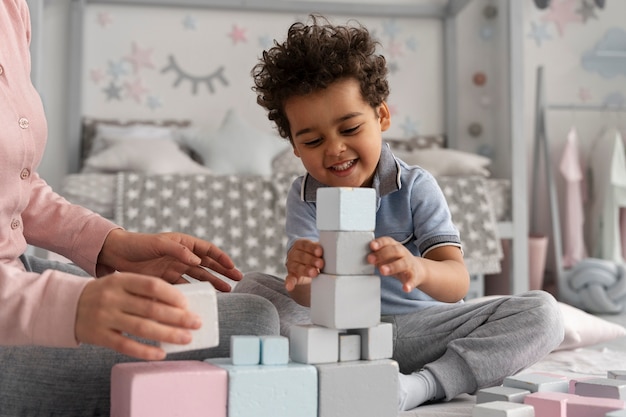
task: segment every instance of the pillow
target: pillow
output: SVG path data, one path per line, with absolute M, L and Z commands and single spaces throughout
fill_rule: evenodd
M 626 336 L 626 329 L 622 326 L 600 318 L 563 302 L 558 302 L 564 321 L 564 341 L 553 351 L 573 349 L 600 343 Z M 466 301 L 469 303 L 475 303 L 499 297 L 501 296 L 487 296 L 473 299 Z
M 272 163 L 272 174 L 280 174 L 282 173 L 291 174 L 305 175 L 306 171 L 301 161 L 301 159 L 294 154 L 291 144 L 288 148 L 281 152 L 273 158 Z
M 171 128 L 162 126 L 137 124 L 126 126 L 100 124 L 96 126 L 95 134 L 89 156 L 101 152 L 111 145 L 110 139 L 115 138 L 116 140 L 135 139 L 143 139 L 147 140 L 156 139 L 168 139 L 173 140 L 174 137 Z
M 179 145 L 170 139 L 152 139 L 148 140 L 136 138 L 121 140 L 111 140 L 112 145 L 105 150 L 90 157 L 86 160 L 82 172 L 101 172 L 108 173 L 121 171 L 130 172 L 137 172 L 145 174 L 199 173 L 211 173 L 210 170 L 194 161 L 180 149 Z
M 491 175 L 488 168 L 491 162 L 490 158 L 468 152 L 451 149 L 438 149 L 422 149 L 415 151 L 409 151 L 397 150 L 393 151 L 394 155 L 408 164 L 420 166 L 436 176 L 467 176 L 478 175 L 487 177 Z
M 205 166 L 218 175 L 242 174 L 263 175 L 269 176 L 272 172 L 272 160 L 277 154 L 285 149 L 291 146 L 278 136 L 266 133 L 251 126 L 235 111 L 231 109 L 227 113 L 220 127 L 214 132 L 192 138 L 187 138 L 183 143 L 194 149 L 202 159 Z

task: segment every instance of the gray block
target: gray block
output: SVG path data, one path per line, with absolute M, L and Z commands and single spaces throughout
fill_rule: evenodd
M 476 397 L 476 403 L 484 403 L 496 401 L 501 401 L 517 403 L 523 403 L 526 396 L 530 394 L 530 391 L 522 389 L 502 386 L 497 386 L 495 387 L 485 388 L 478 391 Z

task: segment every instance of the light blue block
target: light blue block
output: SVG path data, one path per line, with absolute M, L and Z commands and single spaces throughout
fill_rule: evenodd
M 261 364 L 266 365 L 286 365 L 289 361 L 289 340 L 287 337 L 276 335 L 270 336 L 261 336 Z
M 228 371 L 228 417 L 317 417 L 318 405 L 318 380 L 316 368 L 312 365 L 293 363 L 270 366 L 261 365 L 239 366 L 233 365 L 229 358 L 214 358 L 204 360 Z
M 233 365 L 256 365 L 260 364 L 261 356 L 261 340 L 259 336 L 245 335 L 231 335 L 230 355 Z
M 503 382 L 503 386 L 522 389 L 532 392 L 556 392 L 569 393 L 569 381 L 565 378 L 557 377 L 536 373 L 523 373 L 512 376 L 506 377 Z

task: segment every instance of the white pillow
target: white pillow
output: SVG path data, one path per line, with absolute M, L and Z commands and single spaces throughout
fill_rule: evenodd
M 564 321 L 564 341 L 553 351 L 572 349 L 601 343 L 621 337 L 626 336 L 626 328 L 620 325 L 611 322 L 590 314 L 584 311 L 565 303 L 558 302 Z M 501 296 L 487 296 L 473 299 L 466 301 L 469 303 L 475 303 L 499 297 Z
M 453 149 L 442 148 L 440 149 L 435 148 L 433 149 L 421 149 L 414 151 L 393 150 L 394 155 L 405 162 L 410 165 L 416 165 L 425 169 L 435 176 L 467 176 L 478 175 L 488 177 L 490 173 L 488 168 L 491 162 L 489 158 L 480 155 Z
M 111 141 L 111 146 L 104 150 L 88 158 L 85 162 L 82 172 L 101 172 L 108 173 L 122 171 L 149 174 L 198 173 L 211 173 L 210 170 L 194 161 L 180 149 L 179 145 L 170 139 L 127 139 L 119 141 Z
M 271 175 L 272 159 L 280 152 L 290 146 L 287 142 L 278 136 L 261 131 L 251 126 L 235 110 L 229 109 L 221 125 L 217 131 L 193 138 L 188 138 L 182 142 L 195 150 L 202 159 L 204 165 L 219 175 L 240 174 Z
M 147 140 L 158 139 L 174 139 L 173 129 L 170 127 L 147 124 L 134 124 L 126 126 L 122 126 L 110 124 L 97 124 L 96 131 L 90 152 L 90 156 L 105 150 L 111 143 L 109 139 L 114 138 L 117 140 L 134 139 L 143 139 Z

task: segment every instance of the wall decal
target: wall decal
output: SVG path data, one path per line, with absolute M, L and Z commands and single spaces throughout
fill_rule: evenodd
M 161 70 L 161 73 L 172 71 L 178 75 L 173 85 L 175 88 L 183 81 L 189 81 L 192 85 L 192 92 L 195 96 L 198 91 L 198 86 L 201 84 L 206 84 L 211 94 L 215 92 L 213 82 L 217 80 L 224 86 L 228 86 L 229 83 L 223 75 L 224 67 L 222 66 L 213 72 L 205 76 L 194 76 L 181 69 L 173 56 L 169 54 L 168 58 L 169 64 Z
M 121 100 L 121 94 L 122 88 L 114 83 L 112 80 L 109 84 L 103 91 L 105 94 L 107 101 L 109 101 L 113 99 L 122 101 Z
M 112 17 L 109 13 L 105 12 L 100 12 L 102 13 L 98 13 L 97 17 L 98 23 L 102 28 L 107 28 L 111 23 L 112 25 L 113 21 Z
M 609 109 L 622 109 L 626 108 L 626 96 L 622 93 L 617 91 L 607 95 L 603 101 L 604 106 Z
M 584 53 L 581 59 L 583 68 L 590 72 L 596 72 L 605 78 L 611 78 L 620 75 L 626 75 L 626 31 L 620 27 L 609 28 L 600 41 L 598 41 L 592 49 Z
M 582 21 L 581 16 L 575 12 L 576 5 L 575 0 L 556 0 L 551 2 L 549 9 L 546 15 L 542 17 L 542 20 L 552 22 L 556 25 L 558 33 L 562 37 L 564 34 L 565 26 L 570 23 L 577 23 Z
M 531 22 L 531 30 L 528 37 L 534 39 L 538 47 L 540 47 L 543 41 L 551 40 L 552 39 L 548 32 L 547 28 L 547 24 L 544 22 Z
M 107 74 L 111 76 L 115 80 L 123 76 L 128 74 L 127 68 L 127 63 L 123 60 L 115 61 L 109 60 L 107 68 Z
M 142 103 L 144 95 L 150 91 L 143 86 L 141 79 L 137 78 L 135 80 L 124 82 L 124 89 L 128 97 L 132 98 L 136 103 Z
M 194 30 L 194 32 L 197 28 L 197 24 L 196 19 L 192 16 L 190 15 L 186 15 L 183 20 L 182 24 L 183 24 L 184 29 L 189 30 Z
M 153 50 L 149 49 L 140 48 L 135 42 L 132 42 L 131 47 L 131 54 L 124 57 L 124 60 L 130 63 L 133 69 L 133 74 L 138 74 L 142 68 L 154 69 L 155 67 L 152 61 L 151 57 Z
M 575 11 L 581 16 L 581 18 L 583 23 L 585 23 L 591 18 L 596 19 L 597 21 L 598 17 L 595 13 L 595 9 L 593 4 L 590 3 L 589 4 L 587 0 L 583 0 L 580 8 Z
M 416 121 L 413 121 L 410 116 L 406 116 L 404 120 L 400 126 L 404 133 L 405 138 L 406 137 L 410 137 L 415 136 L 419 134 L 418 124 L 420 124 Z
M 233 25 L 232 31 L 227 35 L 232 39 L 233 43 L 234 44 L 238 44 L 236 43 L 243 42 L 243 43 L 247 42 L 246 33 L 246 29 L 238 27 L 237 25 Z

